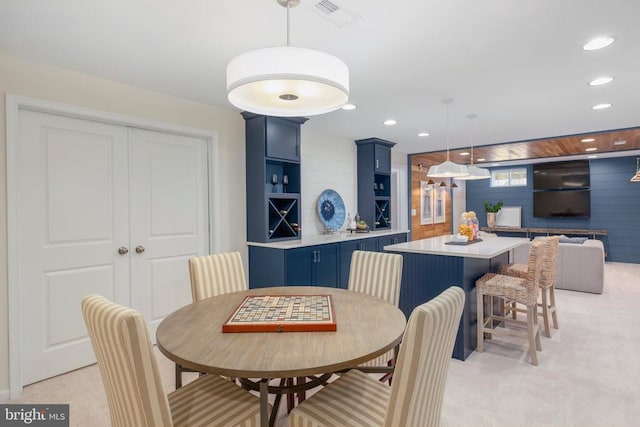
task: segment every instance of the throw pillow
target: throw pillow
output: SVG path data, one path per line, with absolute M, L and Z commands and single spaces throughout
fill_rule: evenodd
M 569 237 L 562 235 L 564 236 L 560 236 L 559 243 L 568 243 L 583 244 L 587 239 L 588 241 L 588 237 Z

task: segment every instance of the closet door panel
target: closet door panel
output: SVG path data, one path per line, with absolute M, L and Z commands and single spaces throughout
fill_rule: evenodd
M 18 155 L 18 229 L 19 236 L 18 273 L 20 302 L 22 384 L 27 384 L 96 362 L 85 328 L 81 311 L 81 300 L 86 294 L 99 293 L 121 304 L 130 305 L 128 255 L 118 253 L 120 247 L 128 248 L 129 236 L 128 179 L 128 153 L 127 130 L 123 127 L 51 114 L 21 110 Z
M 132 276 L 133 305 L 144 314 L 149 323 L 151 336 L 155 338 L 155 329 L 162 318 L 174 310 L 191 302 L 188 262 L 189 257 L 208 253 L 208 215 L 207 156 L 206 143 L 203 139 L 139 129 L 131 129 L 130 161 Z

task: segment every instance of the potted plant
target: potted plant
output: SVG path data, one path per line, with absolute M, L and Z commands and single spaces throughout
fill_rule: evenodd
M 503 205 L 503 201 L 499 201 L 494 204 L 490 204 L 486 199 L 484 202 L 484 208 L 487 215 L 487 224 L 490 229 L 495 227 L 496 220 L 496 216 L 497 212 L 499 212 Z

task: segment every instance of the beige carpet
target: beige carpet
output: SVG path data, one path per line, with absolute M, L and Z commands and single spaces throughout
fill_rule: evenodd
M 605 268 L 605 292 L 601 295 L 558 290 L 557 299 L 560 330 L 552 330 L 552 339 L 542 337 L 543 351 L 538 355 L 540 366 L 529 365 L 524 346 L 510 339 L 488 341 L 482 354 L 474 353 L 464 362 L 452 359 L 443 407 L 442 427 L 463 426 L 534 426 L 619 427 L 640 425 L 640 277 L 640 264 L 608 263 Z M 71 426 L 82 427 L 86 426 L 99 427 L 109 425 L 108 411 L 99 373 L 95 365 L 25 387 L 22 398 L 6 403 L 70 403 Z M 173 364 L 157 352 L 167 393 L 173 389 Z M 277 422 L 280 427 L 288 425 L 284 404 Z

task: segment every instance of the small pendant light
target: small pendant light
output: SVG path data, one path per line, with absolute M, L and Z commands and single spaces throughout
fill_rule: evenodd
M 473 127 L 473 119 L 478 116 L 475 114 L 468 114 L 467 116 L 470 120 L 470 128 L 471 150 L 471 164 L 467 168 L 469 175 L 463 177 L 457 178 L 463 180 L 474 180 L 487 179 L 491 178 L 491 172 L 487 169 L 478 167 L 474 165 L 474 153 L 473 134 L 474 136 Z
M 447 145 L 446 152 L 447 158 L 445 162 L 435 165 L 430 167 L 430 168 L 426 176 L 439 178 L 462 177 L 468 175 L 467 167 L 450 161 L 449 148 L 449 104 L 453 102 L 453 99 L 448 98 L 441 101 L 446 107 L 447 129 L 446 139 Z

